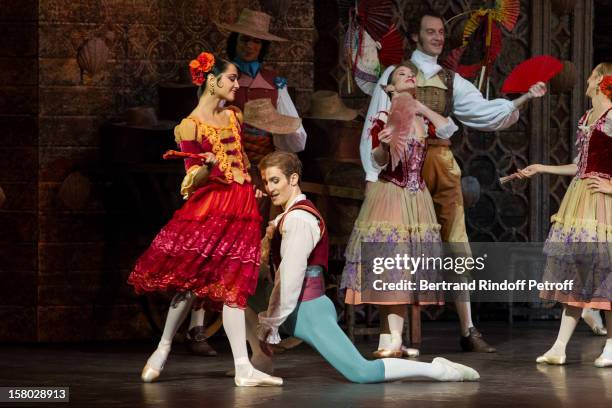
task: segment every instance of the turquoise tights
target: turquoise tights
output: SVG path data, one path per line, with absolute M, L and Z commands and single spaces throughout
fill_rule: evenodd
M 315 299 L 298 303 L 297 307 L 284 323 L 282 327 L 286 332 L 304 341 L 319 352 L 327 361 L 349 381 L 357 383 L 372 383 L 383 382 L 385 377 L 384 363 L 380 360 L 369 361 L 364 358 L 337 324 L 335 307 L 327 296 L 321 296 Z

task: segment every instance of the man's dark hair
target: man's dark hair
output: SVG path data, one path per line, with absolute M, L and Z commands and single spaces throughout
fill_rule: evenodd
M 428 7 L 427 7 L 412 15 L 408 21 L 407 33 L 409 37 L 413 34 L 418 34 L 420 31 L 422 19 L 426 16 L 434 17 L 440 19 L 444 23 L 445 20 L 441 14 Z
M 239 33 L 233 32 L 228 36 L 226 51 L 228 56 L 230 60 L 234 60 L 236 56 L 236 49 Z M 270 41 L 265 40 L 261 40 L 262 42 L 262 46 L 259 54 L 257 60 L 262 64 L 268 52 L 270 45 Z

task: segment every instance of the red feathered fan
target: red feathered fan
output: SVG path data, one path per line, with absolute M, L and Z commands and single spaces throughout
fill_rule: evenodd
M 416 111 L 416 101 L 409 93 L 401 93 L 394 96 L 392 100 L 387 125 L 392 131 L 390 145 L 391 169 L 394 170 L 400 161 L 407 144 L 411 132 Z
M 360 0 L 357 8 L 357 12 L 360 25 L 365 28 L 368 33 L 375 41 L 379 41 L 388 30 L 392 20 L 393 14 L 393 5 L 392 0 Z
M 383 35 L 380 40 L 381 48 L 378 54 L 379 60 L 382 65 L 387 66 L 398 64 L 402 61 L 404 55 L 403 48 L 403 40 L 399 31 L 395 25 L 392 25 L 387 33 Z
M 505 81 L 501 90 L 505 93 L 523 93 L 528 91 L 531 86 L 540 81 L 545 82 L 549 80 L 563 70 L 563 63 L 554 57 L 548 55 L 544 55 L 534 57 L 523 62 L 516 67 L 512 71 Z

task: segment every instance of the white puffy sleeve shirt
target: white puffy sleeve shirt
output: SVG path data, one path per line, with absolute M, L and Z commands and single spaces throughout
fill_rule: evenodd
M 283 151 L 294 152 L 299 152 L 304 150 L 306 142 L 307 135 L 302 125 L 294 132 L 289 134 L 273 134 L 273 142 L 276 148 Z M 280 114 L 292 117 L 299 117 L 297 110 L 289 94 L 286 85 L 278 90 L 277 109 Z
M 321 237 L 318 220 L 315 216 L 305 210 L 293 210 L 287 214 L 284 220 L 281 233 L 282 237 L 280 252 L 281 252 L 281 263 L 276 273 L 274 285 L 270 298 L 267 311 L 259 313 L 259 325 L 257 329 L 257 335 L 259 339 L 271 344 L 278 344 L 281 340 L 278 329 L 295 309 L 302 289 L 309 256 Z M 300 195 L 293 202 L 305 199 L 305 195 Z M 277 226 L 279 221 L 283 214 L 281 214 L 274 221 Z M 265 334 L 269 331 L 269 336 L 264 340 Z
M 512 101 L 501 98 L 490 100 L 485 99 L 475 86 L 470 82 L 461 77 L 459 74 L 455 74 L 453 84 L 453 116 L 466 126 L 476 129 L 487 131 L 495 131 L 505 129 L 516 123 L 519 117 L 519 110 L 515 108 Z
M 374 182 L 378 180 L 378 175 L 381 168 L 375 162 L 372 157 L 372 140 L 370 135 L 370 131 L 375 119 L 379 118 L 386 122 L 386 115 L 378 115 L 382 111 L 388 112 L 390 107 L 390 100 L 388 96 L 381 87 L 386 86 L 388 78 L 395 67 L 390 65 L 383 73 L 376 84 L 368 109 L 361 135 L 360 144 L 360 156 L 363 168 L 366 174 L 366 181 L 370 181 Z

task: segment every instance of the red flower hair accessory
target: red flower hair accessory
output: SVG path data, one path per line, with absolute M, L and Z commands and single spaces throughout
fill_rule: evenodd
M 599 87 L 602 93 L 608 97 L 610 99 L 612 99 L 612 75 L 604 75 Z
M 192 77 L 192 82 L 196 85 L 201 86 L 205 82 L 206 78 L 206 74 L 209 73 L 215 64 L 215 60 L 214 56 L 210 53 L 202 52 L 198 57 L 190 62 L 189 67 L 190 72 Z

